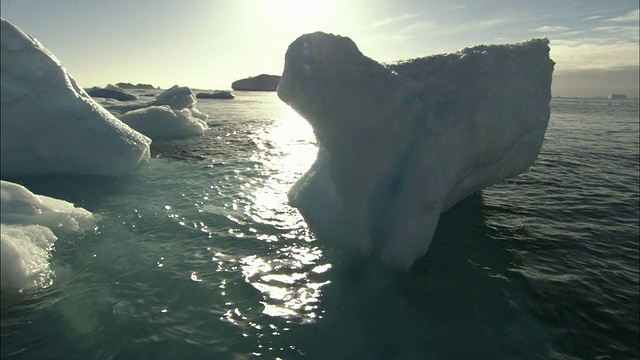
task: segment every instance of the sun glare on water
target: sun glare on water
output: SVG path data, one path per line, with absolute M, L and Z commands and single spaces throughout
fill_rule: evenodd
M 262 132 L 258 132 L 253 141 L 259 150 L 251 159 L 263 164 L 263 173 L 269 177 L 263 184 L 247 194 L 251 199 L 251 205 L 246 208 L 244 215 L 255 224 L 266 224 L 285 233 L 259 234 L 258 238 L 267 242 L 282 242 L 288 244 L 269 254 L 253 254 L 245 256 L 239 261 L 245 281 L 261 293 L 262 299 L 260 303 L 263 307 L 262 313 L 271 317 L 283 318 L 293 322 L 314 323 L 322 314 L 318 307 L 321 289 L 330 282 L 321 274 L 332 266 L 323 259 L 321 250 L 315 245 L 305 230 L 306 226 L 298 212 L 287 204 L 287 193 L 293 184 L 312 164 L 317 152 L 315 137 L 311 126 L 300 115 L 283 103 L 279 103 L 272 124 Z M 230 312 L 225 315 L 225 320 L 237 325 L 234 321 L 234 314 Z

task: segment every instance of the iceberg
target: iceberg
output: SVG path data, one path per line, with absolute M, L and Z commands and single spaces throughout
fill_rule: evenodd
M 2 74 L 0 82 L 1 133 L 0 137 L 1 173 L 3 177 L 50 174 L 55 173 L 98 175 L 109 175 L 125 173 L 136 167 L 139 163 L 148 159 L 151 140 L 123 123 L 92 99 L 75 81 L 56 57 L 36 40 L 6 20 L 1 19 L 1 60 Z
M 320 32 L 300 36 L 287 49 L 282 78 L 277 91 L 279 98 L 295 110 L 312 125 L 319 147 L 318 156 L 310 170 L 297 181 L 288 194 L 291 205 L 297 207 L 312 229 L 339 238 L 364 256 L 375 255 L 394 267 L 407 269 L 428 250 L 441 213 L 466 197 L 486 187 L 524 172 L 536 160 L 542 145 L 550 114 L 551 82 L 554 63 L 549 57 L 548 39 L 534 39 L 519 44 L 482 46 L 464 49 L 456 53 L 432 56 L 383 65 L 363 55 L 350 38 Z
M 0 215 L 1 267 L 1 289 L 19 289 L 46 286 L 51 283 L 52 272 L 49 265 L 50 252 L 58 236 L 75 232 L 85 231 L 92 228 L 95 223 L 95 216 L 90 212 L 63 200 L 41 195 L 35 195 L 23 186 L 18 184 L 2 180 L 0 184 L 0 196 L 1 211 Z
M 136 96 L 118 87 L 111 84 L 109 84 L 104 88 L 100 88 L 96 87 L 86 90 L 89 95 L 94 98 L 103 98 L 114 99 L 120 101 L 132 101 L 137 100 Z
M 234 81 L 231 86 L 233 90 L 240 91 L 276 91 L 278 84 L 280 80 L 280 76 L 277 75 L 261 74 L 257 76 L 245 78 Z
M 195 96 L 189 87 L 181 87 L 176 85 L 158 95 L 154 100 L 135 109 L 126 112 L 118 117 L 119 119 L 136 130 L 156 141 L 174 139 L 202 135 L 208 127 L 206 120 L 208 116 L 200 111 L 197 107 L 197 101 Z
M 174 109 L 178 110 L 186 108 L 193 108 L 197 103 L 196 98 L 192 91 L 189 87 L 183 86 L 174 85 L 174 86 L 166 90 L 157 96 L 149 105 L 167 105 Z

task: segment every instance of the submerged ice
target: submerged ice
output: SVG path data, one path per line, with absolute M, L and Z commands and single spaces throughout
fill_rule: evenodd
M 1 64 L 2 68 L 0 105 L 1 109 L 1 131 L 0 136 L 1 172 L 4 177 L 11 176 L 38 175 L 56 173 L 102 175 L 120 174 L 130 170 L 149 157 L 150 139 L 134 130 L 112 115 L 88 95 L 76 82 L 52 53 L 45 48 L 34 38 L 26 34 L 9 22 L 1 19 Z
M 285 67 L 277 95 L 310 122 L 319 144 L 318 156 L 312 167 L 289 191 L 290 203 L 299 209 L 311 227 L 347 242 L 364 255 L 376 253 L 386 262 L 401 268 L 407 268 L 428 250 L 441 213 L 472 193 L 525 171 L 537 159 L 549 119 L 550 86 L 554 63 L 550 59 L 547 39 L 537 39 L 518 44 L 467 48 L 457 53 L 416 59 L 384 66 L 363 55 L 349 38 L 317 32 L 301 36 L 289 46 L 285 59 Z

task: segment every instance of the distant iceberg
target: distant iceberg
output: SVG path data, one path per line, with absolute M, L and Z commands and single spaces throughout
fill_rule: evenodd
M 462 199 L 486 187 L 523 172 L 535 161 L 541 148 L 550 115 L 551 81 L 554 64 L 549 57 L 548 39 L 531 40 L 520 44 L 467 48 L 457 53 L 420 58 L 384 66 L 363 55 L 349 38 L 319 32 L 300 36 L 288 47 L 283 74 L 277 95 L 310 122 L 319 144 L 318 157 L 310 169 L 289 191 L 289 202 L 299 209 L 311 227 L 340 238 L 365 255 L 376 254 L 386 262 L 400 268 L 409 268 L 415 260 L 427 252 L 441 213 Z
M 113 99 L 121 101 L 132 101 L 137 100 L 136 96 L 118 87 L 111 84 L 109 84 L 104 88 L 100 88 L 96 87 L 86 90 L 88 94 L 92 97 L 107 98 Z
M 130 89 L 151 90 L 156 90 L 156 89 L 153 85 L 140 83 L 134 85 L 134 84 L 126 82 L 119 82 L 115 84 L 117 85 L 116 86 L 122 89 Z
M 225 91 L 217 90 L 216 91 L 210 92 L 200 92 L 195 95 L 198 99 L 202 98 L 203 99 L 234 99 L 235 95 L 229 91 Z
M 608 99 L 626 99 L 627 97 L 627 96 L 623 94 L 619 94 L 615 93 L 608 96 Z
M 34 38 L 26 34 L 6 20 L 1 19 L 1 64 L 2 68 L 0 105 L 1 109 L 1 130 L 0 137 L 1 171 L 2 177 L 59 173 L 76 174 L 105 175 L 125 173 L 136 167 L 139 163 L 149 158 L 150 139 L 132 129 L 112 115 L 88 95 L 68 73 L 58 59 Z
M 257 76 L 241 79 L 234 81 L 231 86 L 233 90 L 242 91 L 276 91 L 281 77 L 277 75 L 261 74 Z
M 1 252 L 1 289 L 20 289 L 34 287 L 47 286 L 52 280 L 52 272 L 49 265 L 50 252 L 58 236 L 75 232 L 79 232 L 91 229 L 95 222 L 95 216 L 88 211 L 65 201 L 41 195 L 34 194 L 21 185 L 5 181 L 0 181 L 1 224 L 0 228 Z

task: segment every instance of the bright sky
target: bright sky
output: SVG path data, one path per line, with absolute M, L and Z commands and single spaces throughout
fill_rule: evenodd
M 605 96 L 611 93 L 622 93 L 632 97 L 638 97 L 639 12 L 637 0 L 482 0 L 347 0 L 120 0 L 98 1 L 76 0 L 0 0 L 1 16 L 35 37 L 57 56 L 83 87 L 100 86 L 118 82 L 147 83 L 166 88 L 176 84 L 202 89 L 229 89 L 233 80 L 263 73 L 281 74 L 287 46 L 301 34 L 318 30 L 351 37 L 364 54 L 378 61 L 390 61 L 455 51 L 475 45 L 518 42 L 535 37 L 549 37 L 552 58 L 556 63 L 553 85 L 553 96 Z

